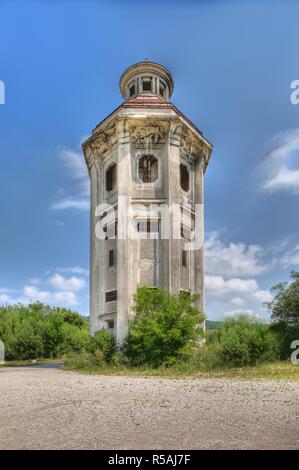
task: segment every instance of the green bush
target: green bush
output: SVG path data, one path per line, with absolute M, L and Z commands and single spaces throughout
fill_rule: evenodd
M 96 332 L 94 336 L 92 337 L 90 342 L 89 351 L 94 353 L 101 351 L 103 356 L 103 360 L 106 362 L 110 362 L 116 350 L 115 338 L 106 330 L 103 329 Z
M 227 319 L 220 326 L 218 335 L 220 348 L 218 352 L 221 362 L 227 365 L 236 366 L 253 365 L 260 362 L 271 361 L 277 360 L 279 356 L 279 349 L 277 339 L 271 331 L 269 325 L 262 323 L 251 317 L 246 315 L 240 315 L 236 317 Z
M 87 350 L 91 340 L 87 328 L 81 329 L 74 325 L 69 323 L 64 323 L 61 327 L 61 343 L 57 347 L 57 351 L 59 355 L 70 352 L 79 352 Z
M 224 366 L 220 352 L 221 351 L 221 347 L 219 343 L 211 343 L 213 344 L 207 345 L 203 348 L 200 348 L 191 359 L 191 364 L 196 370 L 205 371 L 211 371 Z
M 8 347 L 6 351 L 6 357 L 11 358 L 23 360 L 34 358 L 38 358 L 43 356 L 43 345 L 42 338 L 38 335 L 36 335 L 32 327 L 29 322 L 24 322 L 18 326 L 16 330 L 14 335 L 9 342 Z
M 199 323 L 203 321 L 204 317 L 194 305 L 197 297 L 186 293 L 182 293 L 178 295 L 172 295 L 163 289 L 154 289 L 144 286 L 138 288 L 134 297 L 135 303 L 135 318 L 129 326 L 129 332 L 124 342 L 124 353 L 129 359 L 132 365 L 147 365 L 151 367 L 158 367 L 163 364 L 166 365 L 172 365 L 180 358 L 189 353 L 192 348 L 198 339 L 203 333 L 201 328 L 199 328 Z
M 63 356 L 64 364 L 65 368 L 74 370 L 93 371 L 101 371 L 110 370 L 113 368 L 119 368 L 124 365 L 124 361 L 123 356 L 119 353 L 114 353 L 108 364 L 105 358 L 104 354 L 102 350 L 96 350 L 92 352 L 83 351 L 79 352 L 72 352 L 68 353 Z
M 37 303 L 26 306 L 20 305 L 12 305 L 6 308 L 0 307 L 0 338 L 4 343 L 5 347 L 6 359 L 11 360 L 16 359 L 21 360 L 25 359 L 46 358 L 56 357 L 68 351 L 80 351 L 88 345 L 89 340 L 87 319 L 78 314 L 67 309 L 46 306 L 40 303 Z
M 67 369 L 80 370 L 89 370 L 90 368 L 96 361 L 95 355 L 86 351 L 83 351 L 79 353 L 77 352 L 70 352 L 64 355 L 63 356 L 64 365 Z

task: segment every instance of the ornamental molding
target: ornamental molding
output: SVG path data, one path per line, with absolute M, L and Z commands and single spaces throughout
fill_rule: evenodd
M 117 144 L 117 138 L 116 125 L 115 123 L 95 134 L 89 144 L 92 150 L 95 154 L 99 156 L 103 155 L 114 148 Z
M 167 131 L 165 123 L 162 123 L 161 120 L 148 120 L 145 122 L 143 121 L 139 123 L 135 122 L 130 125 L 130 134 L 131 140 L 135 145 L 140 146 L 145 146 L 145 147 L 153 145 L 161 144 L 165 142 L 166 134 Z
M 84 146 L 84 152 L 85 158 L 87 165 L 89 171 L 90 171 L 95 161 L 95 157 L 93 152 L 89 143 Z
M 206 169 L 209 158 L 211 153 L 211 149 L 209 149 L 208 145 L 198 136 L 193 133 L 188 129 L 184 126 L 181 134 L 180 145 L 180 149 L 181 157 L 183 158 L 191 164 L 198 159 L 204 162 L 204 168 Z

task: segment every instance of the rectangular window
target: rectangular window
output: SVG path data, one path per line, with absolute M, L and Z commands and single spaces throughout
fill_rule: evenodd
M 109 267 L 114 266 L 114 250 L 112 249 L 113 250 L 109 250 Z
M 165 95 L 165 87 L 160 81 L 159 89 L 159 93 L 163 98 Z
M 103 228 L 103 230 L 105 234 L 105 240 L 111 239 L 115 239 L 117 236 L 117 222 L 113 223 L 109 225 L 105 225 Z
M 193 231 L 189 228 L 188 228 L 182 224 L 181 225 L 181 238 L 185 239 L 186 240 L 191 241 L 193 238 Z
M 132 97 L 135 93 L 135 84 L 132 84 L 129 88 L 130 97 Z
M 152 91 L 152 79 L 150 78 L 143 78 L 142 81 L 142 90 L 145 91 Z
M 114 320 L 106 320 L 106 323 L 107 329 L 114 329 Z
M 187 267 L 187 252 L 186 250 L 182 250 L 182 266 Z
M 117 299 L 117 290 L 112 290 L 114 291 L 110 291 L 106 292 L 105 299 L 106 297 L 106 302 L 116 301 Z
M 160 221 L 158 220 L 145 219 L 147 220 L 142 220 L 137 223 L 137 231 L 143 233 L 159 233 Z

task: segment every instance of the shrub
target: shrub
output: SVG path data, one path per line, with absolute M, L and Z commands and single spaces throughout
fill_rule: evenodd
M 92 337 L 90 342 L 89 351 L 94 353 L 97 352 L 99 353 L 101 350 L 103 359 L 106 362 L 110 362 L 115 352 L 116 348 L 115 338 L 106 330 L 103 329 L 96 332 L 94 336 Z
M 9 359 L 15 359 L 24 360 L 29 359 L 38 358 L 43 356 L 43 345 L 42 338 L 34 333 L 34 331 L 29 322 L 24 322 L 20 325 L 19 325 L 14 335 L 8 345 L 6 353 L 6 357 Z
M 6 308 L 0 307 L 0 339 L 5 343 L 6 359 L 10 360 L 15 359 L 33 359 L 39 357 L 46 357 L 44 358 L 56 357 L 64 352 L 73 350 L 79 351 L 86 347 L 89 341 L 87 320 L 77 313 L 63 308 L 49 307 L 38 302 L 27 306 L 19 305 L 12 305 Z
M 75 370 L 96 371 L 106 370 L 108 366 L 120 367 L 123 363 L 123 359 L 122 355 L 118 353 L 114 353 L 111 358 L 109 364 L 105 359 L 104 354 L 102 350 L 96 350 L 92 352 L 83 351 L 79 352 L 72 352 L 68 353 L 63 356 L 64 364 L 65 368 Z
M 255 364 L 259 362 L 278 360 L 279 353 L 278 342 L 267 324 L 260 322 L 255 319 L 245 315 L 239 315 L 237 317 L 226 319 L 219 328 L 219 341 L 220 347 L 218 353 L 222 363 L 234 366 L 241 366 Z
M 199 349 L 192 359 L 191 362 L 195 369 L 202 371 L 211 371 L 224 366 L 221 356 L 220 351 L 221 351 L 221 347 L 219 343 L 214 343 Z
M 83 351 L 79 353 L 74 352 L 70 352 L 64 355 L 63 358 L 64 362 L 64 366 L 68 369 L 78 370 L 76 369 L 88 370 L 94 362 L 95 358 L 94 354 L 90 353 L 86 351 Z
M 62 339 L 60 344 L 58 345 L 57 350 L 58 354 L 61 355 L 68 352 L 80 352 L 88 349 L 90 342 L 90 337 L 87 329 L 81 329 L 74 325 L 69 323 L 64 323 L 61 328 L 61 333 Z
M 172 365 L 181 357 L 187 354 L 203 332 L 199 327 L 199 323 L 203 321 L 204 317 L 193 304 L 199 297 L 185 293 L 177 295 L 170 294 L 164 289 L 153 289 L 145 286 L 138 288 L 134 297 L 135 303 L 135 318 L 129 326 L 129 332 L 124 342 L 124 350 L 125 354 L 133 365 L 148 365 L 152 367 L 157 367 L 163 364 L 168 365 Z

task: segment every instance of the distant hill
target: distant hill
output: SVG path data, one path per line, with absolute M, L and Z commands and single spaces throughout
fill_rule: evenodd
M 206 320 L 206 329 L 208 330 L 217 329 L 220 325 L 223 322 L 219 321 Z

